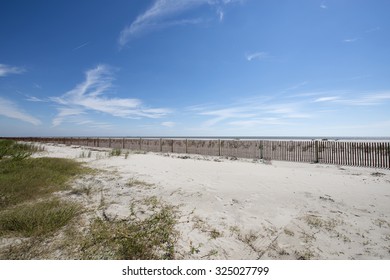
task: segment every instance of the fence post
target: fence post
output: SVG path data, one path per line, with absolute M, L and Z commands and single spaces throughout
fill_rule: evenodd
M 142 139 L 140 136 L 139 141 L 139 150 L 142 151 L 142 145 L 141 142 L 142 144 Z
M 186 137 L 185 145 L 186 149 L 185 147 L 185 153 L 188 154 L 188 140 Z
M 160 152 L 162 152 L 162 138 L 159 138 Z
M 263 147 L 263 141 L 262 140 L 260 141 L 259 142 L 260 156 L 259 154 L 261 160 L 262 158 L 263 160 L 263 149 L 264 145 Z
M 319 141 L 317 140 L 315 140 L 315 150 L 314 159 L 314 163 L 318 163 L 319 161 Z
M 219 154 L 217 155 L 221 156 L 221 139 L 218 139 L 219 147 Z
M 122 149 L 126 148 L 125 147 L 125 138 L 122 138 Z
M 171 151 L 173 154 L 174 150 L 174 139 L 172 139 L 172 147 Z

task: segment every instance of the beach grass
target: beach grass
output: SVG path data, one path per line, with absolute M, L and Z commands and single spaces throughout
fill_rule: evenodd
M 5 236 L 10 235 L 14 236 L 31 237 L 44 236 L 64 226 L 73 218 L 77 215 L 80 209 L 78 205 L 74 203 L 62 201 L 58 199 L 50 199 L 50 200 L 27 204 L 21 204 L 15 207 L 0 212 L 0 236 Z
M 27 159 L 15 161 L 10 159 L 4 159 L 0 161 L 0 210 L 26 201 L 44 197 L 58 191 L 64 190 L 69 188 L 68 181 L 80 174 L 92 171 L 84 167 L 79 163 L 69 159 L 51 158 L 27 158 Z
M 19 160 L 24 159 L 28 157 L 33 153 L 36 152 L 41 151 L 44 149 L 41 147 L 33 144 L 23 143 L 17 143 L 16 141 L 10 140 L 2 140 L 4 139 L 0 140 L 0 161 L 4 158 L 10 158 L 14 160 Z
M 67 189 L 70 187 L 69 181 L 79 175 L 92 172 L 90 168 L 83 167 L 81 163 L 69 159 L 55 158 L 31 158 L 30 155 L 43 149 L 38 146 L 17 143 L 9 140 L 2 140 L 0 143 L 1 156 L 0 163 L 0 236 L 6 238 L 27 238 L 28 242 L 23 241 L 20 248 L 27 248 L 29 243 L 41 246 L 44 239 L 51 233 L 55 232 L 66 225 L 76 216 L 81 212 L 82 208 L 78 204 L 62 200 L 56 197 L 53 193 Z M 18 258 L 17 253 L 24 255 L 23 250 L 19 250 L 12 245 L 10 250 L 16 254 L 12 256 L 5 252 L 5 258 Z

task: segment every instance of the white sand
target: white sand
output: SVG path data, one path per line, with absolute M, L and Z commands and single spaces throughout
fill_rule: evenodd
M 151 196 L 156 196 L 166 202 L 178 206 L 181 216 L 177 227 L 181 235 L 177 245 L 177 257 L 187 259 L 296 259 L 300 258 L 323 259 L 390 259 L 390 171 L 364 168 L 342 167 L 317 164 L 309 164 L 274 161 L 270 164 L 249 160 L 232 160 L 223 158 L 173 154 L 130 154 L 126 160 L 124 155 L 108 157 L 108 152 L 93 150 L 90 158 L 80 158 L 81 153 L 88 154 L 88 148 L 46 145 L 46 152 L 42 156 L 75 158 L 88 163 L 88 166 L 107 171 L 88 179 L 80 179 L 75 182 L 75 188 L 82 186 L 96 190 L 95 195 L 88 197 L 73 196 L 84 203 L 88 207 L 96 210 L 102 195 L 107 205 L 104 210 L 104 214 L 111 219 L 125 219 L 130 213 L 129 206 L 132 201 Z M 131 179 L 141 180 L 154 185 L 150 186 L 127 187 L 126 183 Z

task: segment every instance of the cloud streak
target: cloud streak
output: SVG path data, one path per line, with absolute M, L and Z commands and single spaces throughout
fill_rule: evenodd
M 346 38 L 348 39 L 344 39 L 343 42 L 346 43 L 352 43 L 357 41 L 359 39 L 357 38 Z
M 10 65 L 0 64 L 0 77 L 4 77 L 9 75 L 12 74 L 20 74 L 26 71 L 25 68 L 21 67 L 9 66 Z
M 34 125 L 37 126 L 41 124 L 40 120 L 27 113 L 26 113 L 10 100 L 0 97 L 0 114 L 9 118 L 15 119 L 29 123 Z
M 246 60 L 248 61 L 257 60 L 261 60 L 266 58 L 269 57 L 268 53 L 264 52 L 254 52 L 256 53 L 247 54 L 246 56 Z
M 57 116 L 53 119 L 53 126 L 57 126 L 67 120 L 71 119 L 75 116 L 92 112 L 104 113 L 115 117 L 139 119 L 140 118 L 160 118 L 170 113 L 170 110 L 165 108 L 150 108 L 143 105 L 141 100 L 133 98 L 107 98 L 108 91 L 112 89 L 112 83 L 114 79 L 112 69 L 105 65 L 98 65 L 96 68 L 88 70 L 85 75 L 85 80 L 74 88 L 63 95 L 59 97 L 51 97 L 50 100 L 60 106 L 57 108 L 58 112 Z
M 240 106 L 233 104 L 217 109 L 212 109 L 205 107 L 197 106 L 193 111 L 198 115 L 210 117 L 210 118 L 202 123 L 202 127 L 212 127 L 220 123 L 226 122 L 230 125 L 238 126 L 241 124 L 247 126 L 266 124 L 285 124 L 287 120 L 309 118 L 313 117 L 309 113 L 301 111 L 302 104 L 296 103 L 278 103 L 275 99 L 271 99 L 266 102 L 257 102 L 252 98 L 248 102 L 242 101 Z
M 350 98 L 341 96 L 330 96 L 322 97 L 318 98 L 313 101 L 315 103 L 321 102 L 322 103 L 330 103 L 343 105 L 350 106 L 372 106 L 384 104 L 386 102 L 390 100 L 390 92 L 381 92 L 379 93 L 378 93 L 354 95 L 355 96 L 354 98 Z
M 177 124 L 174 122 L 166 121 L 168 122 L 162 122 L 161 125 L 166 127 L 171 128 L 175 126 Z
M 357 93 L 342 91 L 328 91 L 329 95 L 324 95 L 328 92 L 316 92 L 308 94 L 306 93 L 298 95 L 296 94 L 292 95 L 300 98 L 293 102 L 289 102 L 291 96 L 287 96 L 281 100 L 279 94 L 269 98 L 252 98 L 244 100 L 234 104 L 220 105 L 213 107 L 212 105 L 187 107 L 187 111 L 192 111 L 195 115 L 206 117 L 201 126 L 203 128 L 215 128 L 219 125 L 223 126 L 228 125 L 236 127 L 260 127 L 270 125 L 288 125 L 301 124 L 302 120 L 309 121 L 312 119 L 317 119 L 330 111 L 323 108 L 329 106 L 332 110 L 336 109 L 359 106 L 376 106 L 388 104 L 390 100 L 390 92 L 383 92 L 367 94 Z
M 182 1 L 178 0 L 156 0 L 151 6 L 151 7 L 137 17 L 131 24 L 127 26 L 121 31 L 118 40 L 119 47 L 124 47 L 132 37 L 140 33 L 153 30 L 179 25 L 199 24 L 205 21 L 201 18 L 189 19 L 175 19 L 173 18 L 189 10 L 198 8 L 203 5 L 207 5 L 215 7 L 217 16 L 219 21 L 222 22 L 224 18 L 223 6 L 238 1 L 228 0 L 186 0 Z

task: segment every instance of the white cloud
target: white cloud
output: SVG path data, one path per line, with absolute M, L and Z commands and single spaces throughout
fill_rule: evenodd
M 318 98 L 312 102 L 323 102 L 334 101 L 340 99 L 340 97 L 338 96 L 331 96 L 327 97 L 322 97 Z
M 251 111 L 248 108 L 244 107 L 227 107 L 229 108 L 225 108 L 217 110 L 207 110 L 197 113 L 200 115 L 209 116 L 213 116 L 213 118 L 208 120 L 207 121 L 203 123 L 203 126 L 209 127 L 214 125 L 220 122 L 228 119 L 237 118 L 248 118 L 256 116 L 256 114 L 247 111 Z
M 133 23 L 126 27 L 121 31 L 120 36 L 118 41 L 120 46 L 123 46 L 127 43 L 131 36 L 151 28 L 156 28 L 162 24 L 166 24 L 165 20 L 172 15 L 180 13 L 197 6 L 209 2 L 206 0 L 188 0 L 184 1 L 170 0 L 157 0 L 151 7 L 142 14 L 137 17 Z
M 329 8 L 328 7 L 325 2 L 322 2 L 320 6 L 320 8 L 325 9 Z
M 23 67 L 19 67 L 11 66 L 3 64 L 0 64 L 0 77 L 4 77 L 9 75 L 10 74 L 20 74 L 26 71 L 25 70 Z
M 70 116 L 80 115 L 91 111 L 109 114 L 116 117 L 129 118 L 160 118 L 170 113 L 170 110 L 165 108 L 151 108 L 143 106 L 141 101 L 139 99 L 131 98 L 109 98 L 104 95 L 112 88 L 112 82 L 114 79 L 112 69 L 105 65 L 100 65 L 95 68 L 87 71 L 85 81 L 81 83 L 71 90 L 59 97 L 51 97 L 50 100 L 62 106 L 58 108 L 58 114 L 53 121 L 53 125 L 55 126 L 59 125 Z
M 224 11 L 220 8 L 218 9 L 217 10 L 217 14 L 220 22 L 222 22 L 224 18 Z
M 126 45 L 132 36 L 145 31 L 177 25 L 197 24 L 205 21 L 199 18 L 195 19 L 174 19 L 172 18 L 188 10 L 196 8 L 202 5 L 208 5 L 216 7 L 219 21 L 223 21 L 224 14 L 222 8 L 222 6 L 238 1 L 216 0 L 182 0 L 184 1 L 176 0 L 156 0 L 151 7 L 141 14 L 129 25 L 121 31 L 118 41 L 120 48 Z
M 241 102 L 245 105 L 237 106 L 232 105 L 219 109 L 209 109 L 206 107 L 198 107 L 196 111 L 198 115 L 206 116 L 210 116 L 211 118 L 203 122 L 202 127 L 211 127 L 221 122 L 229 120 L 228 124 L 237 125 L 242 122 L 248 124 L 250 123 L 255 124 L 255 123 L 260 124 L 260 121 L 268 120 L 277 120 L 310 118 L 313 116 L 306 112 L 302 112 L 300 108 L 300 104 L 291 103 L 287 104 L 279 103 L 274 99 L 271 99 L 266 102 L 257 102 L 252 98 L 249 103 Z
M 57 109 L 59 113 L 57 115 L 53 120 L 52 122 L 53 126 L 57 126 L 64 122 L 65 121 L 69 120 L 69 117 L 77 116 L 81 114 L 85 114 L 85 113 L 82 109 L 72 108 L 59 108 Z M 77 120 L 76 121 L 77 123 Z
M 27 96 L 26 100 L 32 102 L 48 102 L 48 100 L 41 99 L 34 96 L 31 96 L 27 95 L 26 98 Z
M 348 43 L 352 43 L 357 41 L 359 39 L 357 38 L 347 38 L 349 39 L 344 39 L 343 42 Z
M 351 98 L 339 96 L 333 96 L 321 97 L 314 100 L 313 102 L 331 102 L 337 104 L 345 105 L 350 106 L 372 106 L 384 104 L 386 101 L 390 100 L 390 93 L 388 92 L 378 92 L 380 93 L 362 94 L 349 94 L 353 96 L 352 98 Z
M 1 97 L 0 98 L 0 115 L 30 123 L 34 125 L 40 125 L 41 121 L 38 119 L 27 113 L 26 113 L 21 109 L 16 106 L 13 102 Z
M 88 45 L 89 43 L 90 42 L 86 42 L 82 44 L 74 48 L 73 47 L 73 51 L 75 51 L 84 47 Z
M 175 126 L 176 125 L 175 122 L 171 122 L 167 121 L 168 122 L 162 122 L 161 125 L 167 127 L 171 128 Z
M 247 54 L 246 57 L 247 60 L 250 61 L 255 60 L 253 59 L 261 60 L 266 58 L 270 56 L 265 52 L 254 52 L 256 53 Z
M 284 93 L 288 92 L 289 91 L 293 91 L 302 87 L 303 87 L 309 83 L 306 81 L 304 81 L 302 82 L 289 87 L 282 91 Z

